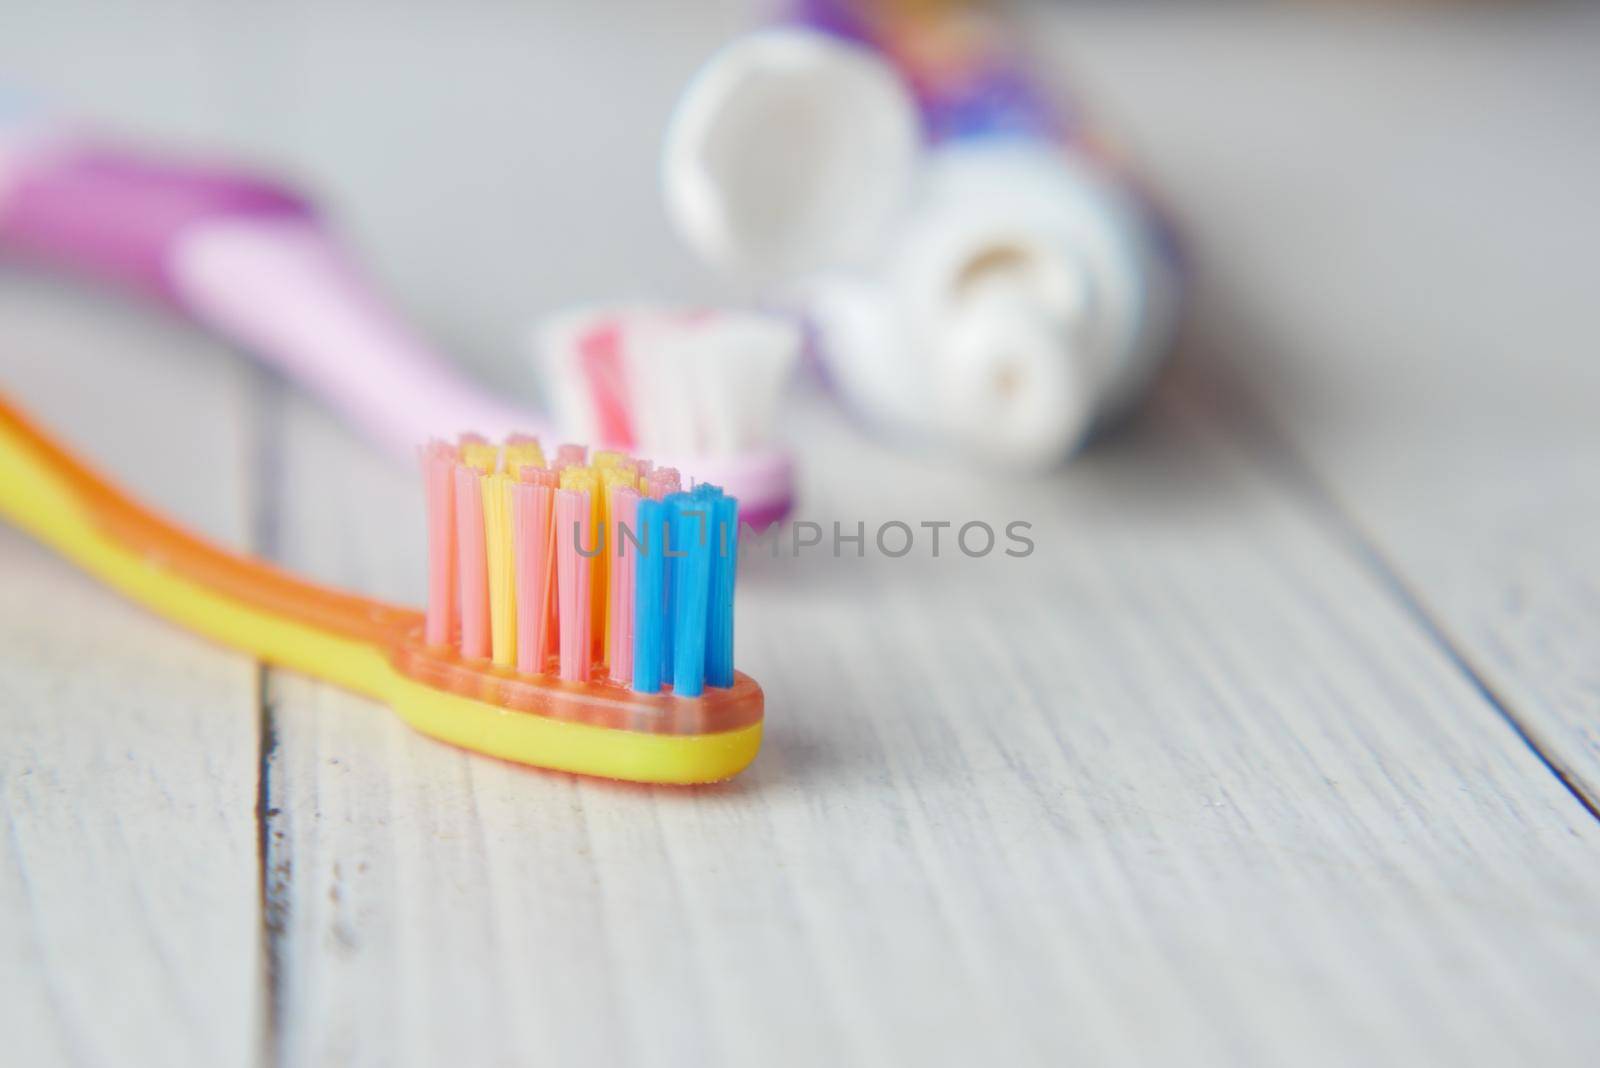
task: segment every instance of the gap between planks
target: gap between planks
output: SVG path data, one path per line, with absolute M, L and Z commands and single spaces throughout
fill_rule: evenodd
M 1509 728 L 1592 819 L 1600 823 L 1600 799 L 1591 797 L 1503 693 L 1493 686 L 1462 643 L 1456 641 L 1414 587 L 1406 581 L 1398 566 L 1344 505 L 1234 369 L 1205 352 L 1201 356 L 1210 372 L 1201 393 L 1209 400 L 1219 421 L 1233 425 L 1248 453 L 1310 511 L 1321 517 L 1363 570 L 1367 571 Z M 1174 377 L 1197 378 L 1190 367 L 1175 369 Z
M 264 1068 L 275 1068 L 283 1063 L 283 947 L 293 866 L 281 831 L 273 827 L 280 810 L 273 804 L 272 773 L 280 739 L 270 681 L 275 670 L 259 660 L 254 674 L 258 725 L 257 781 L 255 810 L 260 934 L 262 970 L 258 1006 L 258 1063 Z M 283 414 L 287 385 L 248 358 L 241 357 L 253 382 L 249 432 L 251 474 L 248 529 L 251 552 L 273 561 L 278 555 L 283 474 Z
M 1180 403 L 1240 442 L 1243 454 L 1286 491 L 1303 511 L 1320 519 L 1345 549 L 1355 571 L 1372 575 L 1380 591 L 1417 625 L 1426 645 L 1437 647 L 1566 788 L 1581 804 L 1585 802 L 1523 729 L 1507 705 L 1492 693 L 1360 530 L 1281 436 L 1236 380 L 1199 378 L 1190 364 L 1178 367 L 1166 387 L 1181 394 Z M 292 836 L 283 834 L 274 800 L 279 739 L 270 668 L 258 668 L 257 702 L 260 719 L 257 810 L 263 974 L 261 1000 L 261 1062 L 272 1067 L 285 1062 L 289 1004 L 286 992 L 290 977 L 283 973 L 291 938 L 288 912 L 293 894 L 294 862 Z M 255 438 L 253 494 L 256 505 L 250 530 L 254 549 L 275 559 L 282 542 L 281 520 L 284 504 L 283 385 L 264 376 L 268 387 L 258 391 L 253 411 Z M 1218 361 L 1206 360 L 1209 369 L 1221 371 Z M 1583 804 L 1592 818 L 1595 809 Z

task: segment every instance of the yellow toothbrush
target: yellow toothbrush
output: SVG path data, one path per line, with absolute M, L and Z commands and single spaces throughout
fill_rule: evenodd
M 260 658 L 386 702 L 416 729 L 446 742 L 520 763 L 620 780 L 685 784 L 727 780 L 752 762 L 761 743 L 764 697 L 755 680 L 732 670 L 731 599 L 737 549 L 733 501 L 708 487 L 674 493 L 673 479 L 625 457 L 598 455 L 592 464 L 569 452 L 547 469 L 535 442 L 434 444 L 424 454 L 430 506 L 430 605 L 426 614 L 313 585 L 271 565 L 220 549 L 143 507 L 54 442 L 0 396 L 0 514 L 95 577 L 174 622 Z M 520 619 L 525 625 L 520 642 L 504 633 Z M 464 648 L 464 636 L 489 648 Z

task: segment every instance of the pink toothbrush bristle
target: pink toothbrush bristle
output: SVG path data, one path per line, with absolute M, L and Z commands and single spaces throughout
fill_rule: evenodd
M 592 660 L 592 599 L 591 590 L 592 559 L 579 552 L 580 541 L 586 549 L 593 545 L 592 507 L 588 493 L 575 490 L 558 490 L 555 495 L 556 527 L 557 588 L 560 608 L 559 675 L 566 681 L 589 681 Z
M 614 321 L 605 321 L 596 325 L 578 340 L 578 352 L 584 376 L 587 381 L 601 440 L 608 444 L 631 446 L 635 438 L 628 406 L 628 386 L 623 351 L 623 335 L 621 325 Z
M 525 465 L 518 472 L 518 477 L 520 481 L 553 488 L 558 485 L 558 473 L 548 468 Z
M 652 471 L 648 477 L 649 495 L 653 500 L 662 500 L 669 494 L 681 491 L 681 478 L 677 469 L 669 467 L 662 467 Z
M 428 561 L 428 597 L 425 618 L 425 641 L 432 646 L 442 646 L 450 643 L 459 619 L 455 585 L 456 520 L 454 504 L 455 467 L 457 460 L 457 448 L 443 441 L 431 441 L 421 451 L 426 501 Z
M 456 521 L 457 571 L 459 581 L 460 613 L 460 651 L 465 658 L 487 659 L 490 654 L 490 629 L 487 561 L 484 520 L 478 470 L 465 464 L 457 464 L 454 469 L 454 490 Z

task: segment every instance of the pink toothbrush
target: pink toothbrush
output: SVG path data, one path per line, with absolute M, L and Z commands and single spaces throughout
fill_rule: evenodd
M 306 199 L 274 182 L 246 174 L 152 158 L 60 127 L 0 129 L 0 249 L 105 280 L 164 304 L 244 347 L 313 393 L 374 439 L 409 454 L 416 441 L 471 430 L 497 438 L 517 432 L 559 438 L 545 416 L 502 401 L 468 381 L 387 309 Z M 741 519 L 759 527 L 783 518 L 792 505 L 792 463 L 787 453 L 750 435 L 709 448 L 693 432 L 675 437 L 676 452 L 661 459 L 697 481 L 716 483 L 741 500 Z M 613 373 L 553 384 L 558 392 L 592 394 L 612 415 L 600 429 L 649 427 L 650 418 L 618 419 L 616 406 L 629 404 Z M 793 353 L 757 355 L 774 369 L 764 378 L 774 395 Z M 603 445 L 653 449 L 653 442 L 589 436 Z M 602 316 L 585 329 L 604 331 L 611 326 Z

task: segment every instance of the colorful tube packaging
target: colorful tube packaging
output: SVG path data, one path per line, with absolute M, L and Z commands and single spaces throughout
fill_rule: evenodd
M 755 277 L 800 303 L 810 321 L 827 377 L 847 404 L 886 429 L 918 439 L 941 440 L 1004 467 L 1046 467 L 1070 455 L 1091 432 L 1131 407 L 1162 362 L 1174 332 L 1180 275 L 1172 239 L 1159 214 L 1067 100 L 1034 77 L 1004 23 L 974 8 L 946 3 L 800 3 L 785 21 L 735 41 L 709 60 L 685 93 L 665 143 L 663 179 L 670 212 L 687 241 L 710 261 Z

